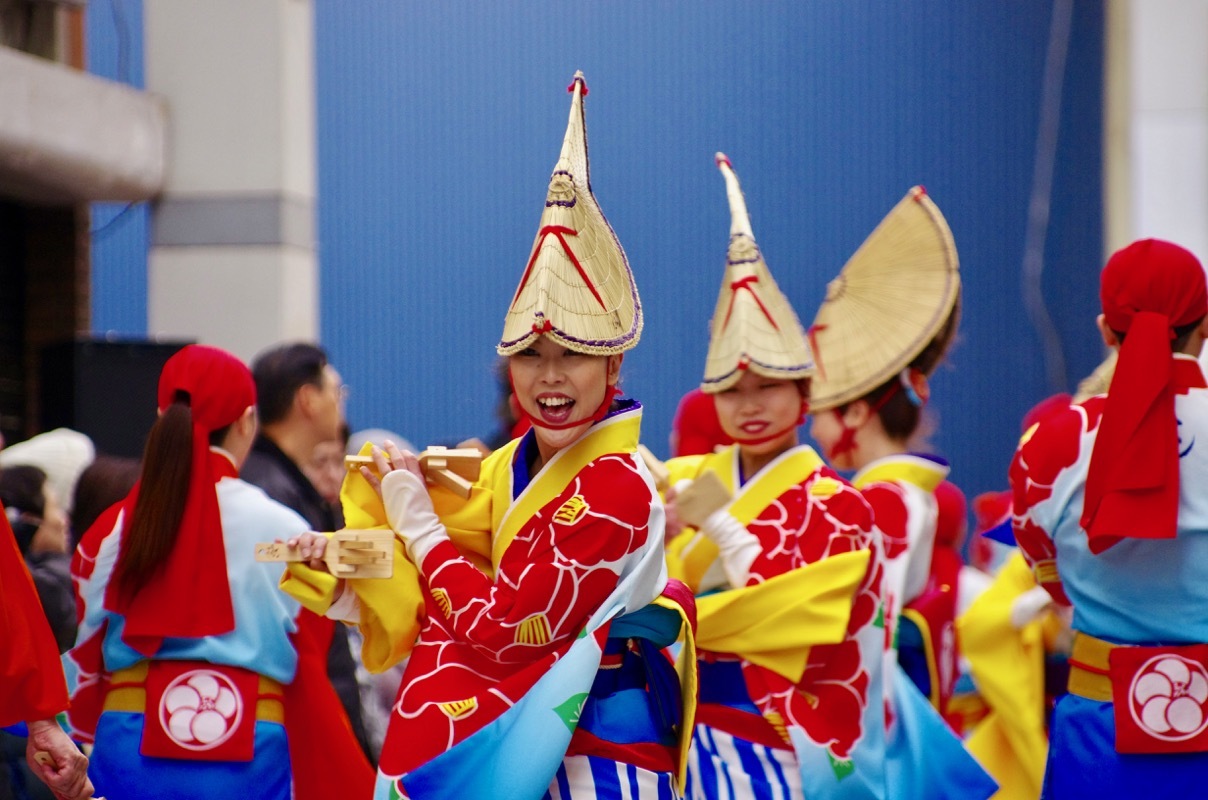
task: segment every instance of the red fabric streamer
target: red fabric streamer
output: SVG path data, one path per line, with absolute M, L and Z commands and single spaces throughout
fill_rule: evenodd
M 1105 321 L 1111 329 L 1125 334 L 1088 470 L 1081 526 L 1087 531 L 1091 552 L 1100 553 L 1124 538 L 1167 539 L 1177 536 L 1179 477 L 1178 433 L 1174 405 L 1174 395 L 1204 381 L 1200 371 L 1176 370 L 1171 348 L 1175 328 L 1195 322 L 1208 314 L 1208 290 L 1202 265 L 1189 251 L 1171 243 L 1153 239 L 1138 241 L 1111 256 L 1101 275 L 1101 298 Z
M 831 448 L 831 452 L 827 454 L 828 460 L 832 461 L 838 457 L 858 449 L 855 440 L 858 429 L 849 427 L 844 418 L 845 406 L 831 409 L 842 429 L 842 433 L 838 442 Z M 879 411 L 898 390 L 902 385 L 900 380 L 893 383 L 881 398 L 875 403 L 870 405 L 869 419 L 876 415 Z
M 0 727 L 24 721 L 52 718 L 68 706 L 67 690 L 57 648 L 30 575 L 26 568 L 3 510 L 0 505 L 0 631 Z
M 303 609 L 298 617 L 298 631 L 290 636 L 298 655 L 298 665 L 294 680 L 284 688 L 285 721 L 296 800 L 319 800 L 338 797 L 369 797 L 373 794 L 374 770 L 358 745 L 347 716 L 327 674 L 327 658 L 335 622 Z
M 193 638 L 226 633 L 234 629 L 234 618 L 215 483 L 224 476 L 237 476 L 236 468 L 223 456 L 210 453 L 208 435 L 235 422 L 256 401 L 255 386 L 249 369 L 238 358 L 218 348 L 190 344 L 168 359 L 160 376 L 157 405 L 163 413 L 182 392 L 187 394 L 193 425 L 190 481 L 184 513 L 174 547 L 164 566 L 132 597 L 124 596 L 112 581 L 106 588 L 104 608 L 126 617 L 122 640 L 144 655 L 154 655 L 166 636 Z M 124 531 L 129 531 L 140 486 L 136 486 L 127 498 Z M 124 556 L 128 540 L 124 536 L 118 561 Z

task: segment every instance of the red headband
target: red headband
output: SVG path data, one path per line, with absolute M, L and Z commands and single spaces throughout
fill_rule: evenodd
M 170 357 L 162 370 L 158 388 L 158 403 L 161 413 L 179 399 L 189 407 L 193 422 L 190 482 L 184 513 L 174 548 L 163 568 L 132 598 L 122 598 L 111 584 L 107 589 L 104 606 L 127 617 L 122 639 L 142 653 L 152 655 L 166 636 L 193 638 L 226 633 L 234 629 L 234 617 L 227 572 L 223 534 L 215 487 L 218 478 L 237 474 L 224 457 L 211 458 L 208 435 L 235 422 L 256 400 L 255 387 L 250 371 L 238 358 L 218 348 L 191 344 Z M 139 487 L 127 498 L 125 527 L 128 531 Z
M 1190 251 L 1168 242 L 1152 239 L 1135 242 L 1112 256 L 1101 274 L 1101 298 L 1106 324 L 1114 331 L 1125 334 L 1089 465 L 1081 525 L 1087 531 L 1091 552 L 1102 552 L 1123 537 L 1155 539 L 1176 537 L 1177 530 L 1178 494 L 1178 435 L 1173 396 L 1190 385 L 1175 369 L 1170 347 L 1175 328 L 1195 322 L 1208 314 L 1208 293 L 1203 268 Z

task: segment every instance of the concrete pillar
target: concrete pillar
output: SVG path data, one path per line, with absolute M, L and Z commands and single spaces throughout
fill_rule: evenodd
M 1134 239 L 1152 236 L 1183 244 L 1208 265 L 1208 51 L 1203 42 L 1208 30 L 1208 0 L 1113 0 L 1109 7 L 1108 25 L 1107 112 L 1107 251 L 1112 251 Z
M 153 210 L 148 282 L 148 333 L 155 337 L 194 339 L 228 349 L 245 358 L 281 339 L 318 338 L 318 274 L 315 241 L 315 149 L 313 8 L 311 0 L 160 0 L 145 5 L 146 90 L 166 98 L 172 120 L 165 191 Z

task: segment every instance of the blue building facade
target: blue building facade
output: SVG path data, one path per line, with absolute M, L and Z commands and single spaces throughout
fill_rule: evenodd
M 923 184 L 949 220 L 961 259 L 964 311 L 956 346 L 933 380 L 931 445 L 953 463 L 953 479 L 970 494 L 1005 487 L 1007 465 L 1025 410 L 1048 394 L 1073 387 L 1103 356 L 1094 326 L 1102 251 L 1103 4 L 1075 1 L 1067 36 L 1051 0 L 1004 3 L 796 1 L 740 2 L 420 2 L 315 0 L 321 339 L 353 390 L 348 412 L 353 428 L 390 427 L 420 446 L 491 433 L 497 390 L 492 368 L 504 312 L 527 259 L 566 122 L 569 77 L 582 68 L 590 90 L 586 105 L 594 192 L 629 256 L 647 316 L 641 344 L 625 358 L 623 388 L 646 404 L 644 440 L 663 456 L 678 397 L 699 382 L 728 239 L 729 213 L 713 152 L 727 152 L 743 183 L 757 239 L 778 282 L 808 326 L 831 278 L 883 216 L 913 184 Z M 94 243 L 94 325 L 98 334 L 146 335 L 146 210 L 136 207 L 101 232 Z M 88 8 L 91 69 L 140 83 L 138 4 L 96 0 Z M 1028 312 L 1028 294 L 1042 297 L 1054 324 L 1043 338 Z M 1043 272 L 1023 277 L 1027 241 L 1044 245 Z M 1048 202 L 1047 225 L 1028 229 L 1034 195 Z M 1060 113 L 1048 134 L 1042 124 L 1046 98 Z M 103 208 L 93 216 L 97 228 L 121 209 Z M 1051 185 L 1035 176 L 1052 157 Z M 1046 64 L 1062 66 L 1045 90 Z

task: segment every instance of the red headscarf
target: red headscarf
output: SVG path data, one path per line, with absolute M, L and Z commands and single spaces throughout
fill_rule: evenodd
M 681 456 L 712 453 L 717 446 L 731 444 L 733 440 L 721 428 L 713 397 L 696 388 L 686 393 L 680 400 L 672 422 L 673 436 L 672 456 Z
M 1135 242 L 1112 256 L 1101 274 L 1101 300 L 1106 324 L 1113 330 L 1125 334 L 1089 465 L 1081 525 L 1088 532 L 1090 551 L 1100 553 L 1124 537 L 1149 539 L 1174 538 L 1177 531 L 1178 493 L 1178 433 L 1174 407 L 1174 395 L 1204 381 L 1197 368 L 1190 381 L 1177 370 L 1170 350 L 1175 328 L 1196 322 L 1208 313 L 1208 294 L 1203 267 L 1190 252 L 1172 243 L 1152 239 Z
M 235 422 L 256 401 L 255 384 L 245 363 L 220 348 L 191 344 L 173 355 L 164 366 L 158 386 L 158 406 L 162 413 L 183 393 L 186 397 L 193 423 L 190 483 L 182 521 L 173 551 L 161 569 L 131 599 L 121 595 L 112 583 L 106 588 L 105 608 L 125 616 L 124 642 L 147 655 L 154 654 L 164 637 L 198 637 L 223 634 L 234 629 L 234 618 L 215 483 L 224 476 L 235 477 L 235 469 L 224 457 L 210 455 L 209 434 Z M 128 531 L 139 490 L 137 485 L 127 498 L 125 527 Z

